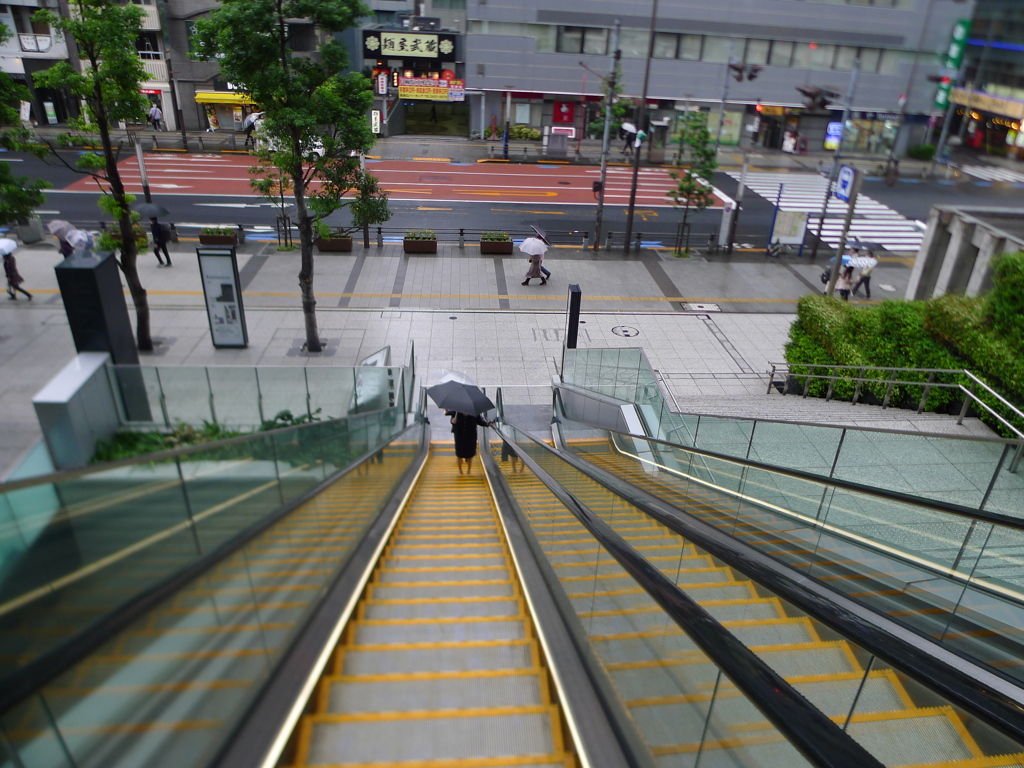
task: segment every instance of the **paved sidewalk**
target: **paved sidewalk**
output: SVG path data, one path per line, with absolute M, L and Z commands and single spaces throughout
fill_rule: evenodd
M 211 343 L 193 241 L 174 245 L 172 268 L 159 268 L 151 252 L 140 255 L 140 276 L 150 295 L 153 335 L 159 343 L 155 353 L 143 356 L 143 364 L 179 365 L 348 366 L 388 344 L 395 362 L 406 361 L 414 344 L 420 373 L 445 368 L 466 369 L 481 385 L 503 385 L 509 403 L 547 405 L 550 376 L 559 371 L 567 284 L 580 284 L 584 295 L 580 347 L 642 347 L 678 398 L 756 397 L 765 390 L 762 375 L 782 356 L 797 297 L 820 289 L 816 276 L 822 267 L 794 261 L 780 266 L 758 254 L 740 254 L 732 260 L 679 259 L 646 248 L 639 257 L 557 248 L 545 260 L 553 275 L 547 286 L 520 286 L 527 262 L 521 257 L 482 257 L 476 248 L 442 243 L 438 256 L 404 256 L 400 244 L 317 257 L 315 283 L 320 334 L 326 351 L 315 356 L 303 353 L 304 331 L 297 284 L 298 252 L 278 253 L 275 244 L 249 242 L 238 255 L 251 346 L 243 350 L 215 350 Z M 34 301 L 0 301 L 0 476 L 40 437 L 30 398 L 75 354 L 53 268 L 62 258 L 50 243 L 19 247 L 18 262 Z M 894 283 L 900 293 L 910 270 L 897 260 L 880 267 L 878 283 Z M 683 312 L 702 302 L 713 302 L 724 311 Z

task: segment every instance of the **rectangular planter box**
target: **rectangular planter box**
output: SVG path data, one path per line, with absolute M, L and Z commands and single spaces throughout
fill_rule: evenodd
M 437 254 L 437 240 L 412 240 L 405 238 L 403 240 L 403 249 L 405 253 L 412 253 L 433 254 Z
M 319 251 L 324 252 L 351 252 L 353 249 L 353 237 L 337 237 L 335 238 L 318 238 L 316 244 Z
M 513 253 L 513 243 L 511 240 L 507 241 L 481 241 L 480 242 L 480 254 L 509 255 Z
M 221 246 L 233 246 L 237 245 L 237 236 L 233 234 L 231 235 L 204 235 L 200 234 L 199 241 L 202 245 Z

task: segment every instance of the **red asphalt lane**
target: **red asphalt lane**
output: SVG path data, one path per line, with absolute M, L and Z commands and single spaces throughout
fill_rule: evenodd
M 591 185 L 600 178 L 597 167 L 554 164 L 522 165 L 487 163 L 464 165 L 442 162 L 402 161 L 368 161 L 367 169 L 379 178 L 382 187 L 393 201 L 478 202 L 565 206 L 570 205 L 593 205 L 596 201 Z M 148 181 L 152 192 L 159 195 L 210 196 L 256 196 L 250 186 L 252 158 L 243 155 L 161 154 L 145 155 Z M 665 168 L 640 168 L 636 204 L 647 208 L 672 206 L 665 193 L 675 185 Z M 628 205 L 631 178 L 631 168 L 615 166 L 608 169 L 605 203 L 609 205 Z M 128 192 L 142 194 L 141 179 L 136 159 L 132 157 L 118 163 Z M 66 186 L 66 190 L 96 192 L 95 181 L 84 178 Z M 714 206 L 721 207 L 723 203 L 720 192 Z

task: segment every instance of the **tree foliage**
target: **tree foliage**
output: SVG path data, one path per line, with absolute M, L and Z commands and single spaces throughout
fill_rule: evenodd
M 621 99 L 622 87 L 622 76 L 621 65 L 617 65 L 614 89 L 608 79 L 603 80 L 602 89 L 604 100 L 596 117 L 588 125 L 588 132 L 593 137 L 603 137 L 605 118 L 605 105 L 611 92 L 612 96 L 611 123 L 611 129 L 610 136 L 613 141 L 618 135 L 622 125 L 632 113 L 633 106 L 630 101 Z
M 680 148 L 679 157 L 680 162 L 688 161 L 688 166 L 678 166 L 670 175 L 676 183 L 675 187 L 666 193 L 676 206 L 683 206 L 683 227 L 687 237 L 686 249 L 689 250 L 689 234 L 686 226 L 691 208 L 699 212 L 704 210 L 716 199 L 711 181 L 717 168 L 717 156 L 707 125 L 707 115 L 698 111 L 691 111 L 685 115 L 677 139 Z
M 13 175 L 9 162 L 0 162 L 0 224 L 11 224 L 26 221 L 35 209 L 45 203 L 45 196 L 42 191 L 48 184 L 42 181 Z M 28 89 L 13 80 L 6 72 L 0 71 L 0 148 L 11 150 L 31 149 L 29 132 L 21 126 L 18 104 L 31 98 Z M 0 43 L 4 42 L 10 34 L 5 25 L 0 25 Z
M 363 74 L 346 72 L 347 58 L 345 49 L 334 36 L 369 13 L 359 0 L 226 0 L 207 17 L 197 22 L 194 44 L 197 59 L 218 61 L 221 76 L 234 84 L 265 112 L 261 132 L 266 138 L 258 152 L 262 163 L 290 179 L 301 252 L 299 279 L 306 333 L 306 348 L 313 353 L 321 350 L 315 314 L 313 247 L 317 220 L 345 206 L 344 194 L 368 186 L 359 167 L 359 156 L 375 143 L 366 114 L 373 100 L 370 81 Z M 292 50 L 300 25 L 296 19 L 315 25 L 322 37 L 313 56 Z
M 82 67 L 80 72 L 64 61 L 32 76 L 34 84 L 40 87 L 67 91 L 85 106 L 81 115 L 68 121 L 71 132 L 58 138 L 59 146 L 71 146 L 86 135 L 99 135 L 101 151 L 84 151 L 71 166 L 58 148 L 50 145 L 52 157 L 77 171 L 91 176 L 104 195 L 99 207 L 113 215 L 121 232 L 121 255 L 118 263 L 128 285 L 136 311 L 138 348 L 146 352 L 153 349 L 150 331 L 148 299 L 137 272 L 138 248 L 133 227 L 138 218 L 130 209 L 134 197 L 126 192 L 117 164 L 120 156 L 120 146 L 115 147 L 111 131 L 120 122 L 143 122 L 149 102 L 140 91 L 149 78 L 136 51 L 136 41 L 141 33 L 142 9 L 134 4 L 121 5 L 114 0 L 71 0 L 69 16 L 59 16 L 47 8 L 36 12 L 34 19 L 45 22 L 77 44 Z

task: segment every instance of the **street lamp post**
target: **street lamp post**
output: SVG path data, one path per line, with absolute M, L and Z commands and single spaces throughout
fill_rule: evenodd
M 610 73 L 606 81 L 607 94 L 605 108 L 600 173 L 597 192 L 597 207 L 593 250 L 600 250 L 603 219 L 603 213 L 611 128 L 613 103 L 614 102 L 618 68 L 621 57 L 621 52 L 619 48 L 620 36 L 620 23 L 616 19 L 613 35 L 613 60 Z
M 731 65 L 733 64 L 736 42 L 736 38 L 732 38 L 730 44 L 730 50 L 729 57 L 726 68 L 726 74 L 722 97 L 720 105 L 718 125 L 715 143 L 715 151 L 716 159 L 720 146 L 721 138 L 724 121 L 726 103 L 728 99 L 731 75 Z
M 649 40 L 641 98 L 637 122 L 637 138 L 646 124 L 647 98 L 650 70 L 655 38 L 655 28 L 658 4 L 658 0 L 653 0 L 650 22 Z M 638 176 L 642 146 L 635 146 L 635 152 L 627 217 L 623 254 L 628 254 L 632 235 L 636 196 L 638 184 Z

